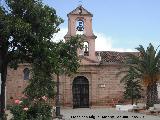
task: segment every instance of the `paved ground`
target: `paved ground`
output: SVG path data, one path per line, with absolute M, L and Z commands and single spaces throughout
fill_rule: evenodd
M 63 109 L 61 110 L 61 114 L 63 114 L 63 118 L 65 118 L 62 120 L 160 120 L 160 114 L 159 116 L 149 115 L 142 114 L 130 112 L 116 111 L 115 108 L 91 108 L 93 109 L 87 108 L 82 108 L 76 109 L 66 108 L 68 109 Z M 11 115 L 9 115 L 7 120 L 11 120 L 8 118 L 11 118 Z M 55 119 L 53 120 L 57 120 L 59 119 Z M 7 112 L 9 112 L 8 110 Z
M 130 112 L 117 111 L 113 108 L 95 108 L 91 109 L 87 108 L 82 108 L 80 109 L 62 109 L 61 112 L 63 114 L 63 118 L 66 120 L 160 120 L 160 116 L 147 115 L 143 114 L 136 113 Z

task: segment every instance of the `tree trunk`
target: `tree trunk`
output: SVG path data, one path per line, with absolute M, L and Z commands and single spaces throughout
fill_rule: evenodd
M 152 87 L 152 100 L 153 104 L 157 104 L 158 102 L 158 97 L 157 84 L 155 81 Z
M 7 62 L 3 60 L 5 59 L 2 59 L 2 63 L 1 74 L 1 107 L 0 112 L 1 110 L 0 114 L 1 112 L 1 117 L 5 116 L 4 115 L 4 114 L 5 110 L 4 112 L 5 106 L 5 89 L 6 83 L 7 69 Z
M 147 86 L 147 103 L 146 104 L 147 108 L 154 106 L 153 105 L 158 103 L 158 96 L 157 85 L 155 81 L 153 84 Z
M 131 90 L 132 94 L 131 92 L 132 102 L 132 106 L 134 102 L 133 91 L 133 86 L 132 88 L 132 92 Z
M 1 74 L 1 98 L 0 103 L 1 101 L 0 115 L 2 119 L 4 116 L 5 110 L 4 112 L 5 106 L 5 89 L 6 83 L 7 69 L 8 63 L 7 54 L 7 50 L 8 50 L 6 46 L 4 46 L 6 45 L 1 43 L 2 48 L 1 46 L 0 57 L 0 65 L 1 63 L 0 67 L 1 66 L 0 70 Z

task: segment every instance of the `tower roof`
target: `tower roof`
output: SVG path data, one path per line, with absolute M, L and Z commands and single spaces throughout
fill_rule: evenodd
M 67 15 L 67 16 L 72 15 L 80 15 L 78 14 L 85 15 L 89 15 L 93 17 L 93 14 L 88 11 L 84 8 L 83 9 L 82 5 L 79 6 L 68 14 Z M 79 13 L 79 10 L 81 10 L 81 13 Z

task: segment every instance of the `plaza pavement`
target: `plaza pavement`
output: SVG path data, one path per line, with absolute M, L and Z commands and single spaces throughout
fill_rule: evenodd
M 88 108 L 82 108 L 76 109 L 66 108 L 68 109 L 63 109 L 62 108 L 61 113 L 63 116 L 63 120 L 160 120 L 160 116 L 148 115 L 137 113 L 130 112 L 120 111 L 115 110 L 115 108 L 90 108 L 92 109 Z M 54 119 L 57 120 L 59 119 Z
M 160 120 L 160 114 L 159 116 L 149 115 L 148 115 L 137 113 L 122 111 L 118 111 L 114 109 L 116 108 L 90 108 L 92 109 L 88 108 L 82 108 L 76 109 L 68 108 L 66 109 L 61 109 L 61 113 L 63 116 L 63 120 Z M 11 118 L 11 116 L 10 113 L 7 120 L 10 120 Z M 60 120 L 58 119 L 53 119 L 56 120 Z M 6 112 L 9 113 L 9 111 Z

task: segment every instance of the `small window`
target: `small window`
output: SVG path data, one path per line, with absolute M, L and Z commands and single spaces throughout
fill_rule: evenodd
M 89 43 L 88 42 L 84 42 L 83 48 L 84 52 L 84 56 L 89 56 Z
M 29 76 L 30 70 L 27 68 L 26 67 L 23 71 L 24 75 L 24 80 L 29 80 Z

